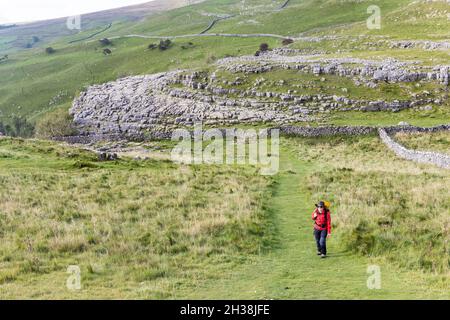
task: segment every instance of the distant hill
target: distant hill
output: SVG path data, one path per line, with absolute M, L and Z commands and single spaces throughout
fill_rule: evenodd
M 19 49 L 31 48 L 36 45 L 55 41 L 59 38 L 65 36 L 75 35 L 81 31 L 77 30 L 70 30 L 67 26 L 67 17 L 21 24 L 5 25 L 0 25 L 0 52 L 11 51 Z M 157 0 L 146 3 L 97 12 L 82 15 L 81 24 L 82 31 L 99 28 L 99 30 L 103 29 L 114 22 L 130 22 L 140 20 L 151 15 L 161 13 L 165 11 L 185 6 L 186 5 L 202 2 L 204 0 Z

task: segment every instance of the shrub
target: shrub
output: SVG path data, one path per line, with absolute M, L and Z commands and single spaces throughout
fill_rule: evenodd
M 157 46 L 159 45 L 157 45 L 153 43 L 148 45 L 148 49 L 153 50 L 159 47 Z
M 217 61 L 217 57 L 211 54 L 209 55 L 208 56 L 206 60 L 207 63 L 210 64 L 215 63 L 213 62 Z
M 269 45 L 266 43 L 261 43 L 259 49 L 260 52 L 264 52 L 269 50 Z
M 159 50 L 164 51 L 168 49 L 172 46 L 172 41 L 169 39 L 164 39 L 166 40 L 161 40 L 158 46 Z
M 67 136 L 74 135 L 76 132 L 73 125 L 73 120 L 66 110 L 62 109 L 59 109 L 55 111 L 47 114 L 38 121 L 36 125 L 36 137 L 46 139 L 59 136 Z
M 47 54 L 51 54 L 55 53 L 56 50 L 55 49 L 51 47 L 47 47 L 45 50 L 45 51 Z
M 108 38 L 104 38 L 99 40 L 100 44 L 105 46 L 113 44 L 112 43 Z
M 20 137 L 27 138 L 32 136 L 34 132 L 34 126 L 30 123 L 28 122 L 26 118 L 21 117 L 17 116 L 12 117 L 11 125 L 7 123 L 4 127 L 5 134 L 9 136 L 16 137 Z
M 182 45 L 181 48 L 183 49 L 187 49 L 195 47 L 193 46 L 195 45 L 191 42 L 188 42 L 187 45 Z
M 295 41 L 289 38 L 285 39 L 282 40 L 282 45 L 285 46 L 286 46 L 291 44 Z

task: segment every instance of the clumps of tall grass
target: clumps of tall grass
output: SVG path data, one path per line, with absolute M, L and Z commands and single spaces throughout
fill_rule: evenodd
M 447 170 L 414 163 L 397 158 L 383 147 L 377 137 L 356 137 L 350 138 L 333 137 L 320 139 L 298 139 L 297 148 L 300 157 L 317 162 L 321 170 L 310 175 L 307 182 L 313 199 L 329 199 L 332 203 L 333 220 L 339 240 L 346 249 L 368 256 L 384 257 L 408 269 L 418 269 L 429 272 L 447 274 L 450 270 L 450 249 L 449 245 L 450 235 L 450 174 Z
M 439 132 L 428 133 L 424 132 L 412 133 L 408 133 L 400 132 L 395 135 L 396 140 L 407 148 L 411 149 L 428 151 L 432 151 L 449 154 L 450 156 L 450 131 L 441 131 Z
M 214 273 L 222 262 L 261 252 L 271 235 L 266 227 L 267 214 L 264 208 L 268 196 L 270 180 L 259 175 L 257 169 L 234 166 L 179 166 L 170 162 L 153 160 L 140 162 L 124 160 L 103 165 L 94 162 L 96 156 L 84 151 L 39 141 L 18 141 L 10 139 L 0 142 L 1 152 L 10 152 L 20 159 L 0 158 L 0 232 L 1 282 L 26 286 L 20 279 L 31 279 L 37 282 L 43 274 L 64 273 L 69 264 L 80 265 L 82 271 L 90 273 L 85 284 L 105 277 L 116 286 L 129 289 L 136 288 L 140 282 L 164 279 L 172 283 L 188 282 Z M 104 265 L 105 272 L 91 272 L 94 264 Z M 26 160 L 19 157 L 26 153 L 33 159 L 23 167 Z M 159 287 L 160 294 L 164 295 L 164 290 Z M 5 163 L 9 169 L 1 169 Z M 53 286 L 64 286 L 63 282 Z

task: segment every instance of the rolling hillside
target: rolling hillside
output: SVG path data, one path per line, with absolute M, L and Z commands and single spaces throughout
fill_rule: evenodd
M 59 299 L 108 298 L 115 299 L 449 299 L 450 176 L 447 166 L 403 159 L 379 137 L 387 126 L 395 126 L 391 139 L 400 143 L 401 152 L 437 158 L 448 164 L 450 111 L 449 88 L 450 66 L 450 4 L 446 1 L 394 0 L 236 0 L 174 1 L 158 0 L 147 4 L 85 15 L 81 32 L 66 30 L 63 18 L 0 30 L 0 134 L 0 154 L 0 298 Z M 191 128 L 200 119 L 207 128 L 281 128 L 279 173 L 263 177 L 253 163 L 181 164 L 170 160 L 176 142 L 165 139 L 175 128 Z M 320 198 L 332 201 L 333 230 L 327 259 L 317 258 L 312 236 L 311 210 Z M 81 290 L 69 290 L 66 284 L 68 266 L 78 266 L 83 277 Z M 375 291 L 367 286 L 367 269 L 374 264 L 382 269 L 382 287 Z M 118 141 L 89 140 L 87 145 L 71 145 L 54 141 L 69 138 L 118 137 Z M 367 28 L 371 5 L 377 5 L 381 13 L 380 28 Z M 440 126 L 409 132 L 410 124 L 426 127 Z M 35 35 L 40 40 L 25 48 Z
M 187 4 L 186 0 L 157 0 L 142 4 L 126 7 L 87 14 L 83 14 L 81 20 L 81 30 L 70 30 L 67 26 L 67 18 L 61 18 L 22 24 L 18 24 L 13 27 L 0 29 L 0 54 L 35 47 L 43 47 L 44 45 L 66 36 L 78 35 L 83 29 L 92 34 L 106 29 L 113 23 L 130 22 L 135 23 L 149 16 L 154 15 L 183 6 Z M 192 0 L 189 3 L 193 4 L 201 1 Z M 33 37 L 37 37 L 38 41 L 33 40 Z
M 61 27 L 53 23 L 41 23 L 45 30 L 58 29 L 51 45 L 57 52 L 51 55 L 46 54 L 42 46 L 10 53 L 7 60 L 0 62 L 0 117 L 5 123 L 13 115 L 25 116 L 33 122 L 46 111 L 61 107 L 67 108 L 72 99 L 85 87 L 91 84 L 109 81 L 125 75 L 144 74 L 187 67 L 208 68 L 212 60 L 223 57 L 250 54 L 256 50 L 261 42 L 268 42 L 271 47 L 281 47 L 280 39 L 272 37 L 185 37 L 174 40 L 175 45 L 169 52 L 147 51 L 148 44 L 157 41 L 159 36 L 192 35 L 202 33 L 217 17 L 228 18 L 218 21 L 207 33 L 272 34 L 299 38 L 291 47 L 312 51 L 326 49 L 328 55 L 346 50 L 346 56 L 383 58 L 387 56 L 412 61 L 420 59 L 422 64 L 445 64 L 448 60 L 448 49 L 424 50 L 418 47 L 406 50 L 392 47 L 390 41 L 402 39 L 406 40 L 439 41 L 449 34 L 448 24 L 438 29 L 431 29 L 431 25 L 442 24 L 444 15 L 448 12 L 448 4 L 441 2 L 426 2 L 402 0 L 394 1 L 380 0 L 376 2 L 382 9 L 384 27 L 380 30 L 369 31 L 363 27 L 367 16 L 367 2 L 314 1 L 292 0 L 283 9 L 279 8 L 284 2 L 256 0 L 243 2 L 211 0 L 206 2 L 157 14 L 149 18 L 140 17 L 141 11 L 132 16 L 140 20 L 130 22 L 123 18 L 112 21 L 121 10 L 116 10 L 109 13 L 88 15 L 88 20 L 105 19 L 112 23 L 111 28 L 88 40 L 71 43 L 88 37 L 105 28 L 104 22 L 96 28 L 84 30 L 76 35 L 60 36 Z M 97 40 L 104 37 L 113 38 L 112 56 L 104 56 Z M 0 32 L 0 43 L 6 43 L 14 33 L 14 28 Z M 421 33 L 397 25 L 412 20 Z M 412 115 L 405 112 L 404 119 L 414 122 L 419 114 Z M 427 19 L 413 15 L 423 11 L 430 12 Z M 330 39 L 322 36 L 338 36 L 338 39 Z M 440 110 L 436 116 L 440 117 L 445 111 Z M 310 41 L 318 35 L 320 41 Z M 410 20 L 401 17 L 411 14 Z M 132 8 L 124 12 L 134 12 Z M 186 46 L 189 42 L 195 45 Z M 37 32 L 38 37 L 44 36 Z

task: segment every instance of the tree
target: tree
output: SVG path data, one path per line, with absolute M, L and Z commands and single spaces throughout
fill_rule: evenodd
M 6 135 L 6 132 L 4 124 L 1 122 L 0 123 L 0 136 L 2 135 Z
M 32 36 L 32 40 L 35 44 L 36 43 L 40 41 L 39 37 L 35 36 Z
M 260 52 L 265 52 L 269 50 L 269 45 L 266 43 L 261 43 L 259 49 Z
M 26 118 L 18 116 L 14 116 L 12 120 L 12 127 L 7 125 L 6 127 L 5 125 L 5 130 L 8 135 L 15 137 L 20 137 L 27 138 L 32 136 L 34 132 L 34 126 L 30 123 L 28 122 Z
M 71 115 L 64 109 L 58 109 L 58 110 L 48 113 L 36 122 L 36 131 L 35 135 L 39 138 L 47 139 L 55 137 L 59 137 L 70 136 L 76 134 L 76 131 L 73 124 L 73 119 Z
M 56 50 L 55 49 L 51 47 L 47 47 L 45 50 L 45 51 L 47 54 L 51 54 L 55 53 Z

